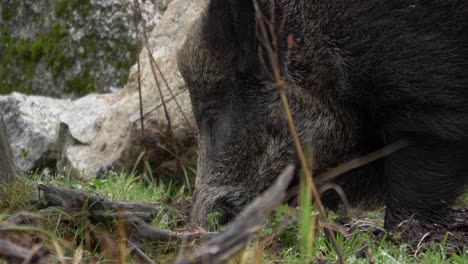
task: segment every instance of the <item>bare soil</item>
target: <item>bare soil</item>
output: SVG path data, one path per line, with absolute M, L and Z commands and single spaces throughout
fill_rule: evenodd
M 456 209 L 452 209 L 449 220 L 451 219 L 447 227 L 436 225 L 429 227 L 422 226 L 414 221 L 410 221 L 400 226 L 393 234 L 401 242 L 409 244 L 417 248 L 426 248 L 431 242 L 436 243 L 445 243 L 451 247 L 456 251 L 464 248 L 468 248 L 468 205 L 467 207 Z

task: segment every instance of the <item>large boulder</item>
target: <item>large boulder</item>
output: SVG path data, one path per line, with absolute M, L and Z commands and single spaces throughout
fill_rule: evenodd
M 185 34 L 193 20 L 198 17 L 207 1 L 173 0 L 169 5 L 155 30 L 148 33 L 149 48 L 153 58 L 157 62 L 167 84 L 158 72 L 157 77 L 159 89 L 154 77 L 147 50 L 143 49 L 140 55 L 140 76 L 142 95 L 144 130 L 142 134 L 138 85 L 138 73 L 136 65 L 131 68 L 128 82 L 123 89 L 115 93 L 102 95 L 92 94 L 77 100 L 54 99 L 37 96 L 27 96 L 16 93 L 0 98 L 0 107 L 6 117 L 7 131 L 20 167 L 24 170 L 30 170 L 37 166 L 54 164 L 61 170 L 69 171 L 73 175 L 87 178 L 104 172 L 110 168 L 130 170 L 134 165 L 144 146 L 149 155 L 151 163 L 156 166 L 173 159 L 176 152 L 181 155 L 195 143 L 195 130 L 189 95 L 177 69 L 176 52 L 184 40 Z M 177 148 L 173 146 L 174 138 Z
M 67 99 L 56 99 L 40 96 L 28 96 L 18 93 L 14 93 L 8 96 L 0 97 L 0 110 L 2 108 L 8 137 L 18 164 L 19 168 L 23 170 L 28 170 L 38 167 L 56 165 L 58 149 L 57 142 L 59 123 L 64 122 L 68 124 L 70 133 L 76 141 L 85 144 L 91 142 L 98 132 L 99 126 L 109 113 L 108 105 L 96 95 L 90 95 L 75 101 Z

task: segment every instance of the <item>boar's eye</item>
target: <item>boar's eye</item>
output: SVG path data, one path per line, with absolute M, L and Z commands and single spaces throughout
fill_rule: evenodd
M 208 115 L 203 119 L 202 124 L 202 129 L 207 132 L 208 135 L 212 144 L 214 144 L 216 139 L 216 133 L 217 129 L 216 125 L 217 121 L 217 115 L 214 113 Z
M 199 129 L 202 137 L 209 141 L 209 146 L 216 152 L 222 148 L 223 143 L 227 138 L 229 134 L 229 127 L 230 115 L 226 111 L 214 110 L 208 110 L 200 117 L 199 122 Z

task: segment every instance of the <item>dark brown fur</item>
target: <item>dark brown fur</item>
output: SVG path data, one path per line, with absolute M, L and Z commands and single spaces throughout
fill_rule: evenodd
M 401 221 L 413 216 L 423 224 L 444 223 L 444 212 L 465 184 L 468 173 L 468 33 L 468 2 L 459 0 L 380 0 L 376 1 L 354 0 L 280 0 L 274 1 L 258 0 L 260 10 L 273 22 L 278 41 L 281 71 L 286 81 L 285 89 L 301 141 L 305 145 L 312 145 L 315 152 L 314 172 L 319 172 L 403 138 L 407 138 L 412 142 L 411 146 L 337 180 L 351 198 L 374 192 L 385 192 L 387 200 L 385 226 L 391 228 Z M 258 40 L 259 33 L 251 0 L 211 0 L 205 13 L 193 26 L 179 55 L 179 68 L 189 88 L 194 112 L 200 133 L 198 170 L 193 218 L 194 223 L 207 226 L 207 213 L 218 211 L 223 213 L 225 222 L 240 211 L 244 205 L 269 186 L 285 165 L 296 161 L 296 155 L 285 121 L 277 90 L 265 49 Z M 295 40 L 293 48 L 288 52 L 286 39 L 291 34 Z

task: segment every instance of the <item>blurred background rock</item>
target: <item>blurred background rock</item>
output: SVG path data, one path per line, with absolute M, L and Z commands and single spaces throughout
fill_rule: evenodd
M 122 88 L 127 81 L 130 67 L 136 62 L 135 33 L 135 26 L 133 18 L 133 0 L 1 0 L 0 8 L 0 94 L 6 94 L 16 91 L 28 94 L 75 98 L 92 92 L 107 93 Z M 143 17 L 150 32 L 157 24 L 161 18 L 166 8 L 165 0 L 148 0 L 141 3 Z

